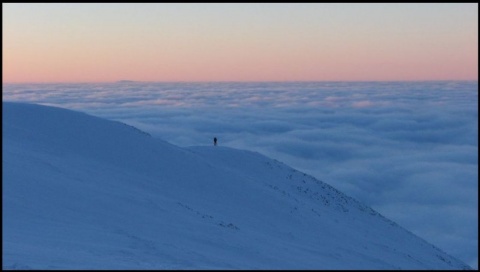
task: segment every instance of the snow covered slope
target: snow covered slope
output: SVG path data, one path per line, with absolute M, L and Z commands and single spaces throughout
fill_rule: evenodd
M 3 269 L 329 269 L 470 269 L 466 265 L 382 216 L 373 210 L 326 184 L 261 154 L 219 146 L 177 147 L 124 124 L 64 109 L 28 104 L 3 102 Z

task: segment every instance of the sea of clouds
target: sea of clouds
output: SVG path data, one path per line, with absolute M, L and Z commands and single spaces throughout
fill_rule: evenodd
M 283 162 L 301 171 L 308 173 L 372 207 L 390 219 L 473 267 L 478 269 L 478 81 L 386 82 L 290 82 L 242 83 L 228 82 L 206 83 L 166 83 L 121 81 L 116 83 L 80 84 L 3 84 L 3 101 L 18 101 L 52 105 L 86 112 L 90 114 L 127 123 L 179 146 L 212 145 L 214 136 L 220 145 L 256 151 Z

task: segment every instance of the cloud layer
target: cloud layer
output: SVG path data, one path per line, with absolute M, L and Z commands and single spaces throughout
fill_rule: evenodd
M 319 179 L 360 200 L 416 234 L 476 268 L 478 261 L 478 82 L 469 81 L 447 82 L 304 82 L 274 83 L 150 83 L 132 82 L 92 84 L 3 84 L 3 100 L 28 102 L 52 105 L 78 110 L 109 119 L 118 120 L 137 127 L 155 136 L 181 146 L 210 145 L 215 135 L 221 145 L 257 151 L 286 163 Z

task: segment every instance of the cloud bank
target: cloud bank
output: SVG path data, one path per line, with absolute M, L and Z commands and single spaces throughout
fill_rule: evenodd
M 93 84 L 3 84 L 3 101 L 20 101 L 52 105 L 78 110 L 109 119 L 118 120 L 137 127 L 155 136 L 181 146 L 213 144 L 213 137 L 217 137 L 220 145 L 257 151 L 286 163 L 319 179 L 360 200 L 409 230 L 477 269 L 478 261 L 478 81 L 450 81 L 446 82 L 322 82 L 254 83 L 174 83 L 128 82 Z

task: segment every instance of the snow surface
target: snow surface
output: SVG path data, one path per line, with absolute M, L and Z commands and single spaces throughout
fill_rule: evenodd
M 258 153 L 219 146 L 200 146 L 181 148 L 151 136 L 131 126 L 64 109 L 30 104 L 3 102 L 3 264 L 2 269 L 470 269 L 470 267 L 389 220 L 367 206 L 312 177 Z

